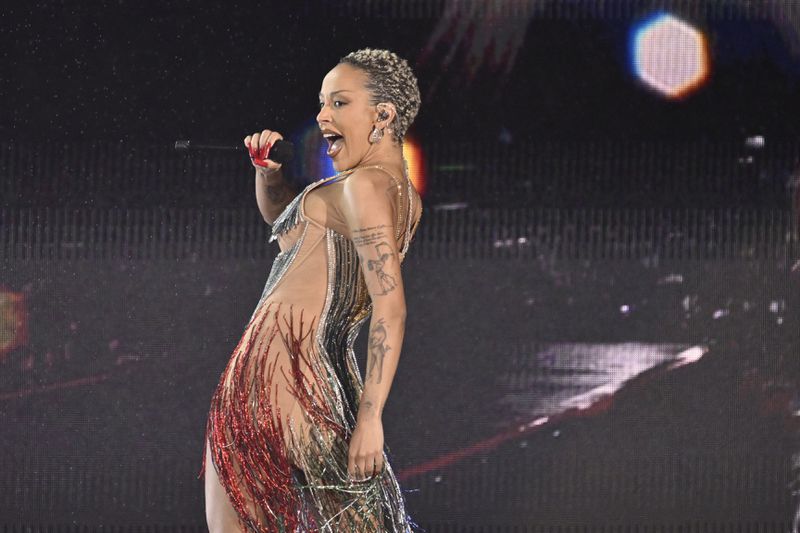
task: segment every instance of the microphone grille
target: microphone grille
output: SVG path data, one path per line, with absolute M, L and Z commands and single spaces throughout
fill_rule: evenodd
M 287 141 L 279 140 L 274 144 L 269 153 L 268 158 L 280 164 L 288 163 L 293 158 L 294 152 L 294 148 L 292 143 Z

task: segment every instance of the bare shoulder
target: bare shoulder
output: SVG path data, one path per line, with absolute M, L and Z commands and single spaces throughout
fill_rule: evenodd
M 391 211 L 397 189 L 395 181 L 386 171 L 376 168 L 364 168 L 357 170 L 348 176 L 344 181 L 342 190 L 341 207 L 343 211 L 358 210 L 367 206 L 373 209 L 381 207 Z
M 383 191 L 388 187 L 394 185 L 394 181 L 386 171 L 378 168 L 360 168 L 348 176 L 344 181 L 344 193 L 365 193 L 379 191 Z

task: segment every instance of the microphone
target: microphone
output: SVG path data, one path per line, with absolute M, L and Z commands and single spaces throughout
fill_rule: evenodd
M 243 144 L 229 145 L 221 145 L 199 144 L 189 140 L 177 140 L 174 146 L 175 150 L 180 150 L 189 151 L 194 150 L 201 151 L 205 150 L 214 151 L 247 151 L 247 149 Z M 287 163 L 293 158 L 294 152 L 294 145 L 289 141 L 278 139 L 272 146 L 269 151 L 268 158 L 276 163 L 283 164 Z

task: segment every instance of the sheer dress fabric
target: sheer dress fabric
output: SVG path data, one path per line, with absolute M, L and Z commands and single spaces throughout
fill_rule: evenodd
M 261 297 L 213 393 L 206 429 L 206 438 L 220 483 L 225 489 L 245 531 L 407 532 L 415 526 L 406 512 L 403 496 L 384 448 L 384 471 L 365 482 L 350 482 L 347 470 L 348 446 L 355 424 L 363 385 L 352 346 L 355 338 L 373 310 L 354 243 L 344 234 L 348 225 L 335 200 L 347 179 L 358 177 L 345 172 L 310 184 L 291 201 L 273 224 L 270 242 L 277 240 L 281 251 L 274 260 Z M 422 208 L 419 196 L 407 177 L 399 179 L 377 166 L 385 174 L 393 221 L 400 221 L 395 233 L 401 263 L 420 220 Z M 208 467 L 204 453 L 200 477 Z

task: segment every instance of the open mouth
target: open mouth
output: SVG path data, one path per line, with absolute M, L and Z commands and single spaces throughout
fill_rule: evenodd
M 343 140 L 343 136 L 335 133 L 325 133 L 324 137 L 328 143 L 327 155 L 330 157 L 335 157 L 336 154 L 342 149 L 344 141 Z

